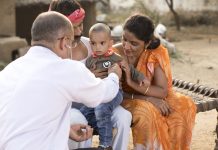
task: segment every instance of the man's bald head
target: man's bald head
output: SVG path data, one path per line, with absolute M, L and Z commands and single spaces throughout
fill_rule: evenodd
M 41 13 L 40 16 L 39 14 L 33 23 L 31 30 L 32 42 L 37 42 L 41 41 L 50 42 L 48 43 L 54 42 L 58 38 L 67 34 L 69 34 L 73 32 L 73 28 L 71 23 L 68 19 L 68 18 L 61 14 L 57 12 L 50 11 L 48 12 Z

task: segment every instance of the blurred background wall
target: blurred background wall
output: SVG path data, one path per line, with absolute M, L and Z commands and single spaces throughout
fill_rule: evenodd
M 16 0 L 16 35 L 27 39 L 28 43 L 30 44 L 31 39 L 31 35 L 30 31 L 31 29 L 32 23 L 37 16 L 39 14 L 42 12 L 48 11 L 49 5 L 51 1 L 52 0 Z M 96 22 L 95 17 L 96 19 L 95 4 L 96 1 L 92 0 L 78 0 L 86 12 L 86 16 L 84 22 L 84 35 L 88 36 L 88 31 L 91 25 L 95 23 Z

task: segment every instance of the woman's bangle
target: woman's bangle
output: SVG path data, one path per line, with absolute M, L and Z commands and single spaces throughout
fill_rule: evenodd
M 134 97 L 134 94 L 132 94 L 131 98 L 133 101 Z
M 145 91 L 144 94 L 145 95 L 146 95 L 149 89 L 149 86 L 148 86 Z

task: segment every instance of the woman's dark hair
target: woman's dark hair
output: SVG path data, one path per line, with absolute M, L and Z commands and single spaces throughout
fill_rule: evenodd
M 52 11 L 56 11 L 66 16 L 70 15 L 70 14 L 76 10 L 81 8 L 81 5 L 75 0 L 53 0 L 50 5 L 50 10 Z
M 160 40 L 154 37 L 154 33 L 153 35 L 154 29 L 154 25 L 152 21 L 149 17 L 143 15 L 137 14 L 136 15 L 130 16 L 126 21 L 124 25 L 124 30 L 127 30 L 132 33 L 140 40 L 144 41 L 146 43 L 150 42 L 149 46 L 146 48 L 150 49 L 154 49 L 157 48 L 160 44 Z

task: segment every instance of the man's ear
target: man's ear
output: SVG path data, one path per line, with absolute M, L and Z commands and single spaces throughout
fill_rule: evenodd
M 66 46 L 66 42 L 65 38 L 67 37 L 63 37 L 60 41 L 59 48 L 62 50 L 64 50 Z

